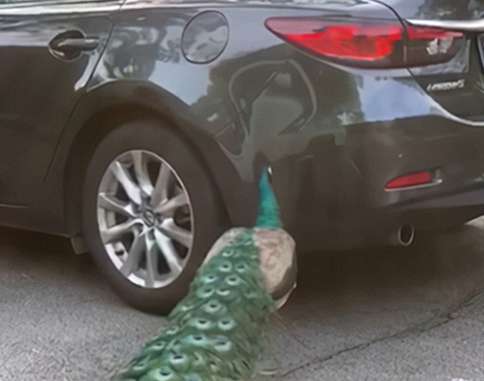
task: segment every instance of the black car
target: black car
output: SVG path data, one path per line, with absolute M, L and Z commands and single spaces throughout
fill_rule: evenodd
M 295 236 L 301 251 L 390 243 L 409 246 L 416 231 L 448 228 L 484 214 L 484 2 L 479 0 L 245 0 L 234 1 L 120 0 L 0 0 L 0 223 L 70 237 L 77 252 L 89 250 L 118 293 L 133 306 L 152 311 L 166 311 L 182 296 L 212 242 L 229 226 L 252 225 L 256 216 L 258 178 L 262 167 L 269 165 L 287 230 Z

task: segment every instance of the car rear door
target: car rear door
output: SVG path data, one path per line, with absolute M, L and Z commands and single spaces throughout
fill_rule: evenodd
M 85 87 L 103 51 L 112 29 L 110 15 L 120 7 L 121 0 L 91 0 L 87 1 L 59 0 L 0 0 L 0 204 L 15 205 L 27 205 L 38 190 L 46 173 L 62 130 Z

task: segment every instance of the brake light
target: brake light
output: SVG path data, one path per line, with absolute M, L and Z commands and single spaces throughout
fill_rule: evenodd
M 271 18 L 266 21 L 266 27 L 275 34 L 288 42 L 316 55 L 346 64 L 363 67 L 403 67 L 419 65 L 424 65 L 448 61 L 455 55 L 461 46 L 459 42 L 465 40 L 462 33 L 430 28 L 409 27 L 408 31 L 400 22 L 371 22 L 365 21 L 355 22 L 331 21 L 315 18 Z
M 398 177 L 388 182 L 385 187 L 386 190 L 393 190 L 412 187 L 432 184 L 434 181 L 434 177 L 432 172 L 426 171 L 421 171 L 423 172 L 418 172 Z
M 407 60 L 410 66 L 421 66 L 446 62 L 453 58 L 462 47 L 465 41 L 465 37 L 463 33 L 454 31 L 448 31 L 443 29 L 409 26 L 407 29 L 408 38 L 407 47 Z

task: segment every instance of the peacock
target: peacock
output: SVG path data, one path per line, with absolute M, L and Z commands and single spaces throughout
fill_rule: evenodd
M 271 185 L 268 170 L 263 170 L 259 183 L 259 209 L 255 228 L 233 228 L 221 236 L 211 249 L 191 285 L 189 293 L 177 306 L 168 317 L 168 325 L 156 338 L 146 344 L 139 355 L 126 366 L 112 381 L 245 381 L 252 378 L 263 347 L 263 339 L 270 315 L 285 303 L 295 286 L 296 275 L 295 242 L 282 226 L 278 204 Z

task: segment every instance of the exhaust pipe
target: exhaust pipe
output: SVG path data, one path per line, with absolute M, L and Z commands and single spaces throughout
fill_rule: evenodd
M 390 242 L 393 246 L 408 247 L 412 245 L 415 239 L 415 227 L 412 225 L 406 224 L 401 226 L 397 229 L 396 233 L 392 234 L 391 239 L 390 237 Z

